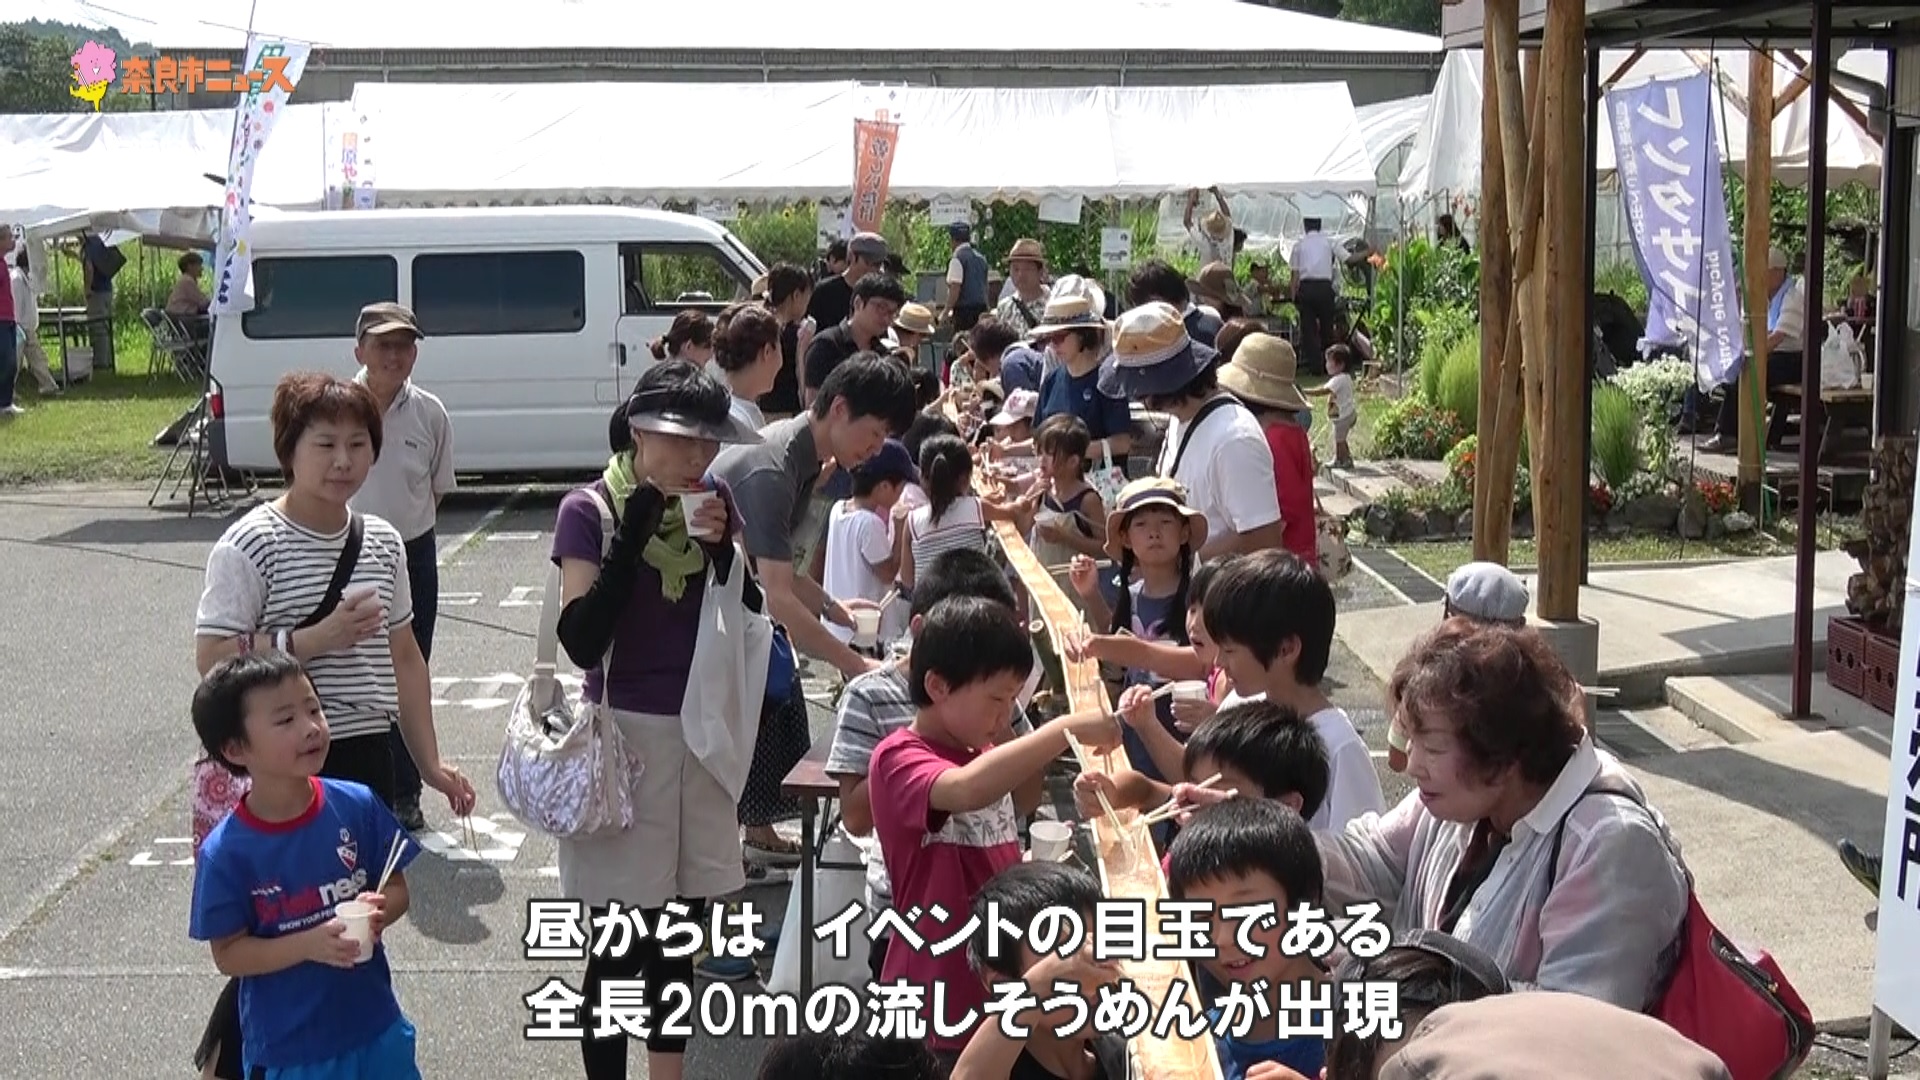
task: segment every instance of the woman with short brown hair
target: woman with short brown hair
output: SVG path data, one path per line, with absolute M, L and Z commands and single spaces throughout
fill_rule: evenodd
M 1394 673 L 1388 693 L 1397 720 L 1410 735 L 1407 774 L 1417 788 L 1385 815 L 1366 815 L 1339 833 L 1319 833 L 1330 906 L 1376 901 L 1395 932 L 1424 928 L 1448 933 L 1492 956 L 1515 986 L 1580 993 L 1640 1012 L 1656 997 L 1687 907 L 1689 882 L 1665 823 L 1618 760 L 1595 745 L 1586 725 L 1584 691 L 1537 630 L 1449 618 L 1415 642 Z

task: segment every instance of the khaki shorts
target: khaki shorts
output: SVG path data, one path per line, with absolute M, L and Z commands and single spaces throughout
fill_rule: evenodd
M 680 717 L 651 715 L 615 710 L 612 714 L 630 749 L 645 765 L 632 785 L 636 816 L 632 828 L 614 834 L 557 841 L 562 895 L 597 907 L 615 900 L 625 907 L 657 908 L 673 898 L 713 899 L 742 889 L 745 879 L 735 801 L 685 745 Z

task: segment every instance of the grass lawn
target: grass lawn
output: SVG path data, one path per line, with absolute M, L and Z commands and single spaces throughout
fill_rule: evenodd
M 157 479 L 172 449 L 152 447 L 152 438 L 193 404 L 198 389 L 167 373 L 150 379 L 146 371 L 151 348 L 143 327 L 122 328 L 116 339 L 117 370 L 112 376 L 99 372 L 56 398 L 39 398 L 29 376 L 17 383 L 16 400 L 26 411 L 22 415 L 0 420 L 0 486 L 70 482 L 136 482 Z M 49 346 L 48 359 L 57 366 L 60 354 Z
M 1681 540 L 1675 536 L 1637 535 L 1622 537 L 1593 536 L 1588 550 L 1592 565 L 1711 560 L 1793 554 L 1797 530 L 1789 520 L 1755 533 L 1716 540 Z M 1471 544 L 1463 540 L 1393 544 L 1387 548 L 1438 581 L 1443 581 L 1455 568 L 1473 559 Z M 1818 550 L 1836 550 L 1844 540 L 1860 534 L 1859 518 L 1822 515 L 1817 527 Z M 1510 546 L 1509 565 L 1518 569 L 1537 566 L 1535 541 L 1515 539 Z

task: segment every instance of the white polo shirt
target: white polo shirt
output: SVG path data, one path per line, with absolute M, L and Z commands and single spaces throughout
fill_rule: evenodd
M 1315 232 L 1304 236 L 1294 245 L 1290 257 L 1290 265 L 1296 280 L 1323 280 L 1330 281 L 1334 278 L 1336 262 L 1333 244 L 1323 233 Z
M 438 499 L 455 488 L 451 421 L 441 399 L 409 382 L 402 387 L 383 418 L 382 450 L 361 489 L 350 502 L 353 510 L 388 520 L 408 543 L 435 528 Z M 364 383 L 364 368 L 357 378 Z
M 1172 469 L 1185 424 L 1176 418 L 1170 421 L 1154 474 L 1177 481 L 1187 489 L 1189 505 L 1207 517 L 1209 541 L 1222 535 L 1248 533 L 1281 520 L 1272 454 L 1260 423 L 1248 409 L 1236 403 L 1214 410 L 1199 423 L 1176 471 Z

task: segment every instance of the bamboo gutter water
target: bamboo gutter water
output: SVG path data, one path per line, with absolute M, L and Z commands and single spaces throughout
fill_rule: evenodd
M 1154 956 L 1179 942 L 1161 931 L 1160 903 L 1170 898 L 1148 829 L 1135 810 L 1122 810 L 1094 821 L 1091 832 L 1102 893 L 1110 899 L 1141 900 L 1146 908 L 1147 961 L 1122 960 L 1121 971 L 1152 1004 L 1157 1016 L 1175 980 L 1185 981 L 1184 999 L 1193 1016 L 1205 1015 L 1186 963 Z M 1058 665 L 1070 711 L 1112 708 L 1096 660 L 1068 661 L 1063 643 L 1079 632 L 1083 617 L 1011 522 L 993 522 L 993 534 L 1038 611 L 1052 648 L 1043 648 L 1043 663 L 1050 652 Z M 1218 1080 L 1223 1074 L 1210 1031 L 1193 1040 L 1155 1037 L 1149 1029 L 1129 1042 L 1129 1075 L 1134 1080 Z M 1093 751 L 1069 739 L 1081 767 L 1111 773 L 1132 768 L 1124 746 L 1107 751 Z

